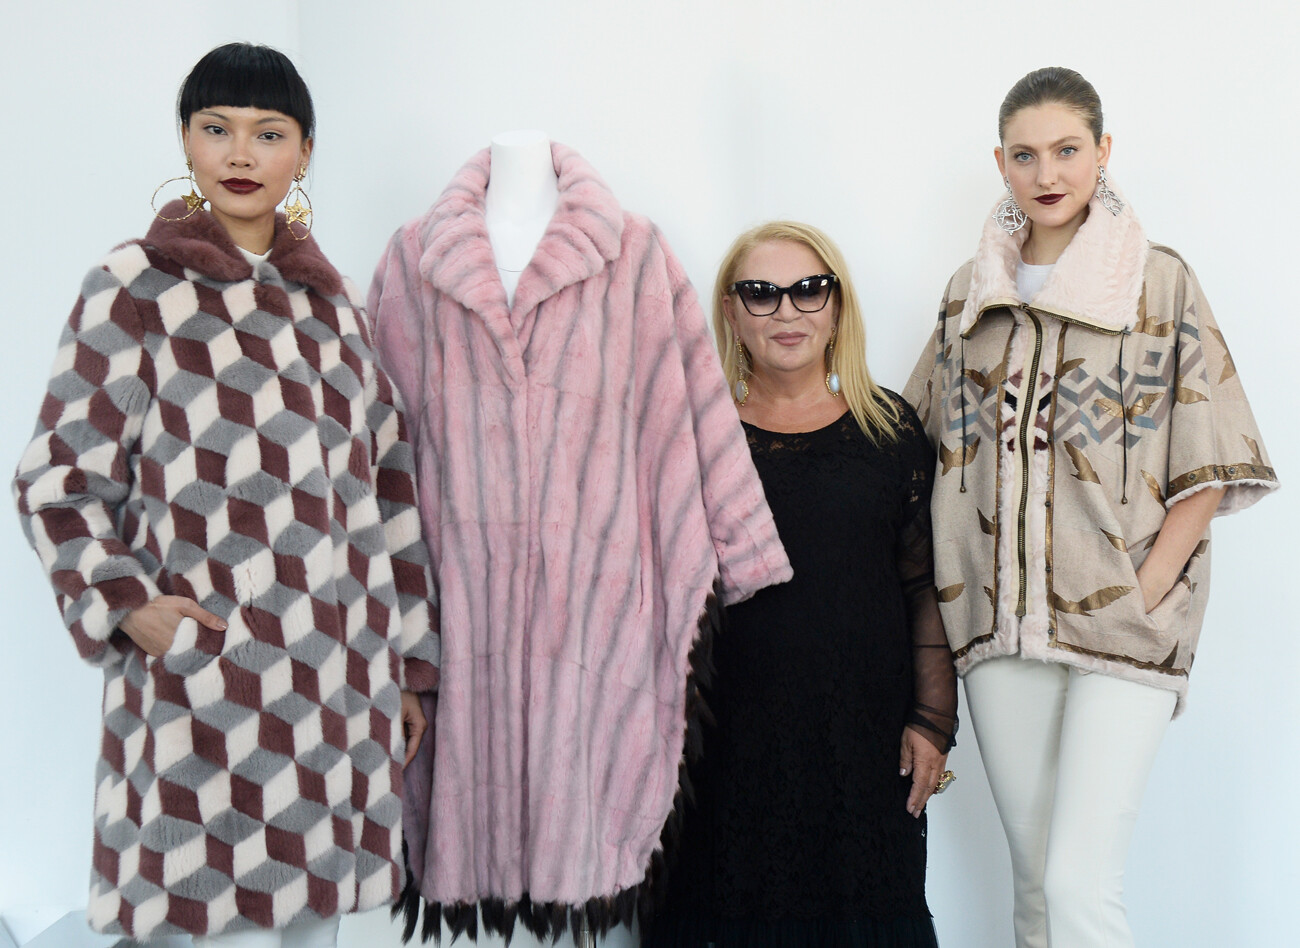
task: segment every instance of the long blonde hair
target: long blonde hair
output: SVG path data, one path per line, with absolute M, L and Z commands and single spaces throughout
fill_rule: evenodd
M 740 235 L 728 251 L 719 269 L 714 289 L 712 305 L 714 331 L 729 389 L 733 391 L 742 374 L 735 333 L 725 315 L 724 302 L 743 262 L 758 245 L 772 241 L 791 241 L 808 247 L 820 260 L 827 271 L 838 277 L 839 319 L 830 370 L 839 374 L 842 394 L 860 428 L 873 443 L 897 440 L 898 407 L 871 378 L 866 361 L 865 328 L 860 305 L 842 253 L 826 234 L 813 226 L 798 222 L 781 220 L 764 223 Z

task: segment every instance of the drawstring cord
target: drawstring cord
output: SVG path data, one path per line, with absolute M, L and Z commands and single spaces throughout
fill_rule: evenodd
M 963 457 L 963 461 L 961 465 L 960 484 L 959 493 L 966 493 L 965 478 L 966 465 L 964 457 L 967 446 L 967 412 L 966 393 L 965 334 L 960 334 L 960 343 L 961 372 L 959 378 L 959 387 L 961 399 L 962 431 L 962 438 L 960 447 Z
M 1122 423 L 1122 455 L 1123 459 L 1122 476 L 1122 494 L 1121 503 L 1125 505 L 1128 503 L 1127 492 L 1128 470 L 1128 444 L 1127 431 L 1128 409 L 1125 396 L 1124 349 L 1124 340 L 1128 333 L 1124 331 L 1120 336 L 1118 373 L 1119 379 L 1119 395 Z

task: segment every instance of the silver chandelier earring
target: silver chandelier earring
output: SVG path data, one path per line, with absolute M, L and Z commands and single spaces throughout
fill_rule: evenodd
M 1004 176 L 1004 184 L 1008 195 L 998 206 L 991 217 L 1007 234 L 1014 234 L 1025 226 L 1027 218 L 1023 211 L 1017 203 L 1010 188 L 1009 179 Z
M 1098 170 L 1099 174 L 1096 196 L 1103 207 L 1116 217 L 1124 208 L 1125 204 L 1113 190 L 1107 185 L 1106 172 L 1104 166 L 1099 166 Z

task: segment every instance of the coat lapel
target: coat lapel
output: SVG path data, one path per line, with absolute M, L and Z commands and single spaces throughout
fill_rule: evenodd
M 155 219 L 142 243 L 155 249 L 164 257 L 214 280 L 232 282 L 251 279 L 253 267 L 240 252 L 220 223 L 207 212 L 202 211 L 183 219 Z M 297 241 L 288 229 L 283 214 L 277 214 L 271 251 L 268 260 L 285 280 L 305 285 L 326 298 L 343 292 L 343 278 L 325 257 L 312 236 Z M 178 217 L 186 211 L 183 203 L 175 200 L 163 208 L 162 214 Z
M 490 151 L 484 148 L 464 165 L 430 211 L 422 235 L 421 275 L 437 290 L 478 316 L 494 341 L 509 372 L 518 381 L 525 376 L 524 352 L 537 306 L 565 288 L 597 274 L 620 253 L 623 222 L 621 209 L 611 192 L 587 162 L 566 145 L 551 144 L 560 195 L 556 211 L 516 289 L 513 311 L 518 317 L 513 321 L 496 265 L 485 221 L 485 200 L 490 174 Z
M 990 218 L 986 220 L 972 269 L 971 288 L 962 312 L 959 331 L 967 337 L 983 313 L 995 307 L 1027 304 L 1032 308 L 1110 333 L 1131 331 L 1136 323 L 1148 245 L 1142 227 L 1128 202 L 1118 216 L 1108 212 L 1094 195 L 1089 204 L 1089 215 L 1055 265 L 1047 281 L 1033 300 L 1020 301 L 1016 285 L 1016 266 L 1022 246 L 1029 232 L 1027 227 L 1017 234 L 1007 234 Z

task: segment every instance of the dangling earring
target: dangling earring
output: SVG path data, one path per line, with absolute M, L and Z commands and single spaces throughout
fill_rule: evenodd
M 305 176 L 306 168 L 302 167 L 294 178 L 294 187 L 287 196 L 284 210 L 287 227 L 295 240 L 302 240 L 309 236 L 312 228 L 313 218 L 313 213 L 310 199 L 302 187 L 301 183 Z M 292 228 L 295 223 L 306 226 L 306 231 L 300 235 Z
M 1008 178 L 1004 177 L 1004 182 L 1007 192 L 1007 197 L 998 206 L 991 217 L 1007 234 L 1013 234 L 1023 228 L 1027 221 L 1027 217 L 1016 201 L 1010 187 Z
M 1103 207 L 1116 217 L 1123 209 L 1125 204 L 1114 191 L 1110 189 L 1107 183 L 1104 165 L 1098 167 L 1099 175 L 1096 196 Z
M 736 338 L 738 379 L 733 387 L 733 396 L 738 405 L 744 406 L 748 397 L 749 391 L 746 379 L 748 372 L 748 360 L 746 351 L 742 342 Z
M 166 180 L 156 188 L 151 198 L 151 207 L 158 219 L 171 222 L 186 220 L 207 203 L 207 199 L 201 196 L 197 191 L 197 185 L 193 173 L 193 163 L 191 157 L 186 155 L 187 175 L 170 178 Z M 182 196 L 187 208 L 187 213 L 177 218 L 167 218 L 162 216 L 156 207 L 156 198 L 158 193 L 169 184 L 175 181 L 188 181 L 190 188 L 190 194 Z
M 834 349 L 837 329 L 833 326 L 831 337 L 826 349 L 825 359 L 827 370 L 825 381 L 826 388 L 833 397 L 838 397 L 841 390 L 840 377 L 833 367 L 834 363 Z

